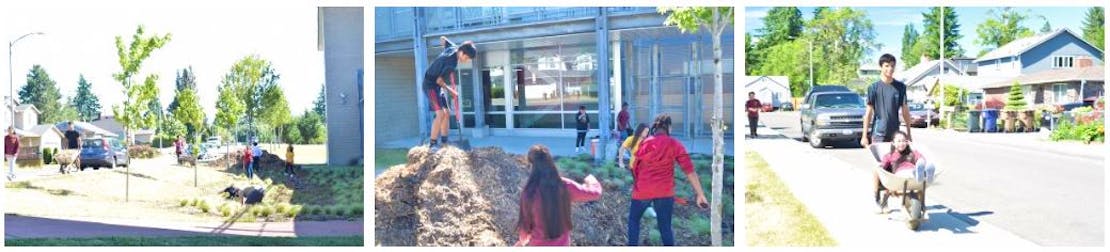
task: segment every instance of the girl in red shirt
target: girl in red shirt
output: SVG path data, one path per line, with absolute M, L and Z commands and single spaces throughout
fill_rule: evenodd
M 567 246 L 571 244 L 570 235 L 573 225 L 570 211 L 572 202 L 579 202 L 592 201 L 599 199 L 602 193 L 602 186 L 592 174 L 584 179 L 585 184 L 580 184 L 570 179 L 560 176 L 553 159 L 548 148 L 542 145 L 535 145 L 530 148 L 527 158 L 532 168 L 529 178 L 521 194 L 519 214 L 517 229 L 519 237 L 516 246 Z
M 699 207 L 707 208 L 708 204 L 693 165 L 686 151 L 681 142 L 669 136 L 669 128 L 671 124 L 671 118 L 665 114 L 657 116 L 651 130 L 653 135 L 643 140 L 635 154 L 634 167 L 633 173 L 635 178 L 633 185 L 632 198 L 628 221 L 628 246 L 638 246 L 641 218 L 646 209 L 651 205 L 657 214 L 658 226 L 664 246 L 675 246 L 671 222 L 675 195 L 674 188 L 674 166 L 677 162 L 696 193 L 696 201 Z

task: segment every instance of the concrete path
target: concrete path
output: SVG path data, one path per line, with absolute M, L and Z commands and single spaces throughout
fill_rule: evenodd
M 168 222 L 145 220 L 123 220 L 83 218 L 63 219 L 5 215 L 5 238 L 78 238 L 120 236 L 125 237 L 151 237 L 223 235 L 277 237 L 336 236 L 364 236 L 364 220 L 348 221 L 317 221 L 234 223 L 216 222 L 202 223 Z

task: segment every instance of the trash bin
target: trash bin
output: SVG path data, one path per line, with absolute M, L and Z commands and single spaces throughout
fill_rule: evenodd
M 966 113 L 968 113 L 967 122 L 968 132 L 978 132 L 982 130 L 979 122 L 982 111 L 976 110 L 970 110 Z
M 985 132 L 998 132 L 997 122 L 999 115 L 999 109 L 984 109 L 983 112 L 984 123 L 983 127 Z
M 599 139 L 595 138 L 590 140 L 590 150 L 591 156 L 595 156 L 598 143 L 599 143 Z

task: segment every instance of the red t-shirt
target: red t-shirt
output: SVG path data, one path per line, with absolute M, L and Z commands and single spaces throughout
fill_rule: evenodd
M 676 161 L 686 175 L 694 172 L 694 167 L 682 143 L 664 133 L 659 133 L 643 140 L 635 154 L 634 174 L 635 182 L 633 186 L 632 198 L 636 200 L 643 200 L 672 197 L 675 195 L 674 188 L 674 166 Z
M 895 164 L 902 155 L 896 152 L 891 152 L 883 156 L 881 163 L 881 166 L 885 168 L 889 165 L 893 168 L 890 172 L 896 174 L 901 171 L 910 171 L 914 170 L 917 162 L 924 159 L 924 158 L 919 152 L 915 151 L 911 151 L 912 158 L 908 158 L 904 161 L 900 163 Z
M 747 112 L 748 117 L 758 117 L 758 112 L 753 112 L 749 110 L 752 108 L 761 109 L 762 107 L 762 103 L 757 99 L 751 99 L 746 102 L 746 103 L 745 107 Z
M 557 238 L 550 240 L 546 239 L 545 227 L 541 209 L 541 201 L 538 197 L 533 199 L 532 208 L 532 216 L 534 225 L 532 231 L 518 230 L 518 236 L 521 241 L 528 239 L 527 246 L 569 246 L 571 243 L 569 229 Z M 570 197 L 571 202 L 578 202 L 593 201 L 600 198 L 603 190 L 601 184 L 595 179 L 584 181 L 584 184 L 580 184 L 570 179 L 562 178 L 562 181 L 566 188 Z M 522 192 L 521 201 L 526 200 Z
M 5 135 L 4 139 L 5 147 L 5 155 L 15 155 L 18 153 L 19 145 L 19 140 L 17 136 L 11 135 Z

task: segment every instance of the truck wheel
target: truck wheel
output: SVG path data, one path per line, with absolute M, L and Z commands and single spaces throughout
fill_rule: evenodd
M 810 132 L 809 141 L 811 147 L 814 148 L 823 148 L 825 144 L 820 137 L 816 135 L 818 134 L 817 133 L 815 129 L 814 130 Z

